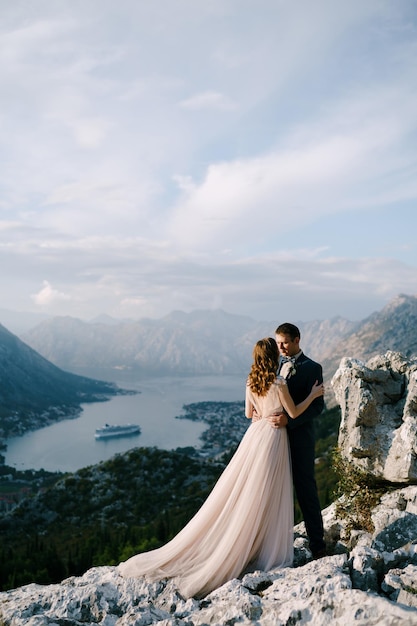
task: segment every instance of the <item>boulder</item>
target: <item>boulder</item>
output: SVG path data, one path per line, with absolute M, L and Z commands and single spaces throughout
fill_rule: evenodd
M 337 400 L 341 408 L 341 421 L 338 443 L 343 457 L 378 481 L 397 484 L 417 484 L 417 358 L 407 358 L 397 352 L 388 352 L 382 356 L 375 356 L 365 363 L 357 359 L 343 358 L 331 382 Z

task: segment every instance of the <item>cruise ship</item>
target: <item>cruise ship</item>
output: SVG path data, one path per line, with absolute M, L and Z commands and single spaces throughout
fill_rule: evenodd
M 141 430 L 139 426 L 134 424 L 114 425 L 105 424 L 103 427 L 96 429 L 95 434 L 95 439 L 100 439 L 118 437 L 140 434 Z

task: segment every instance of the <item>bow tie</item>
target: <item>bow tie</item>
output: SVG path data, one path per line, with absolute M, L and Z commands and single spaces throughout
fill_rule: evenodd
M 296 362 L 296 358 L 294 357 L 282 357 L 281 360 L 281 364 L 289 362 L 294 363 Z

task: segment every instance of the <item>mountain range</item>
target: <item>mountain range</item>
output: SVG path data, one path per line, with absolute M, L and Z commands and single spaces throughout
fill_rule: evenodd
M 343 357 L 355 358 L 364 361 L 378 354 L 384 354 L 388 351 L 397 351 L 408 357 L 417 356 L 417 296 L 412 296 L 401 294 L 392 300 L 380 311 L 374 313 L 359 323 L 348 333 L 333 345 L 331 351 L 326 351 L 321 360 L 323 365 L 324 377 L 328 379 L 333 376 Z
M 221 310 L 197 310 L 191 313 L 176 311 L 160 319 L 123 320 L 118 323 L 88 322 L 69 317 L 57 317 L 45 320 L 20 336 L 22 340 L 58 367 L 77 372 L 83 369 L 132 370 L 141 375 L 245 375 L 250 369 L 253 347 L 257 340 L 265 336 L 273 336 L 278 321 L 257 321 L 248 317 L 229 314 Z M 417 296 L 400 294 L 380 311 L 359 322 L 352 322 L 341 317 L 322 321 L 296 322 L 301 332 L 301 346 L 306 354 L 323 364 L 325 378 L 329 379 L 337 368 L 342 356 L 365 359 L 388 350 L 398 350 L 407 356 L 417 353 Z
M 175 375 L 246 375 L 250 369 L 253 346 L 260 337 L 273 336 L 277 321 L 260 322 L 244 316 L 233 315 L 220 310 L 198 310 L 191 313 L 176 311 L 161 319 L 117 320 L 104 318 L 88 322 L 70 317 L 58 317 L 45 319 L 18 337 L 0 325 L 0 436 L 15 434 L 33 427 L 39 427 L 79 409 L 80 403 L 103 399 L 115 393 L 123 393 L 114 384 L 96 379 L 119 380 L 121 371 L 129 371 L 133 377 Z M 417 296 L 400 294 L 380 311 L 359 322 L 352 322 L 341 317 L 320 321 L 296 322 L 301 331 L 301 345 L 306 354 L 323 364 L 324 380 L 329 381 L 344 356 L 365 360 L 376 354 L 395 349 L 407 356 L 417 355 Z M 84 371 L 95 372 L 93 378 L 79 375 Z
M 229 314 L 221 310 L 197 310 L 191 313 L 176 311 L 160 319 L 143 319 L 112 324 L 97 322 L 86 322 L 72 317 L 57 317 L 44 321 L 22 335 L 21 339 L 57 366 L 76 372 L 86 369 L 133 370 L 139 375 L 216 375 L 231 374 L 244 376 L 250 369 L 253 347 L 257 340 L 266 336 L 273 336 L 277 323 L 273 321 L 260 322 L 248 317 Z M 313 357 L 322 358 L 323 350 L 330 351 L 337 342 L 350 334 L 355 325 L 342 317 L 330 320 L 299 323 L 305 351 Z

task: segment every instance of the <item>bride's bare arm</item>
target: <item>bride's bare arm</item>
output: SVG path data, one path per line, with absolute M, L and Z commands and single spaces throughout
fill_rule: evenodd
M 245 417 L 248 419 L 252 419 L 255 417 L 257 417 L 256 410 L 251 399 L 250 394 L 249 388 L 247 385 L 246 389 L 245 400 Z
M 309 395 L 303 401 L 296 405 L 295 404 L 289 392 L 287 385 L 283 384 L 279 386 L 279 396 L 283 406 L 288 414 L 293 420 L 304 412 L 315 398 L 319 397 L 324 395 L 324 384 L 320 384 L 316 381 L 311 390 Z

